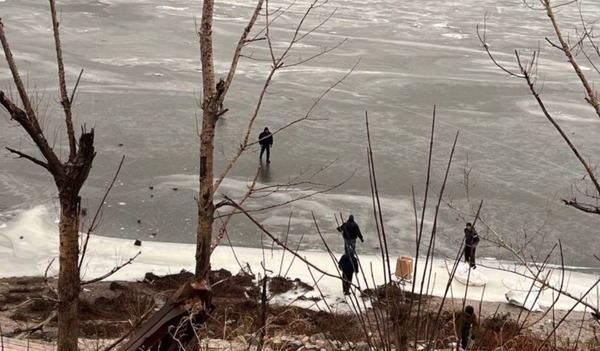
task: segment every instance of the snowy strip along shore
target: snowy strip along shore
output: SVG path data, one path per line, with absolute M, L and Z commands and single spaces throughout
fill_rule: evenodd
M 141 246 L 134 246 L 134 241 L 106 237 L 92 236 L 89 244 L 83 279 L 90 279 L 104 274 L 141 251 L 140 256 L 132 263 L 111 276 L 108 280 L 141 280 L 147 271 L 159 275 L 176 273 L 182 270 L 193 271 L 195 248 L 194 244 L 169 243 L 144 241 Z M 43 275 L 50 261 L 58 256 L 58 229 L 52 215 L 45 206 L 38 206 L 20 213 L 8 222 L 0 225 L 0 277 Z M 498 268 L 523 269 L 517 265 L 486 258 L 479 260 L 477 272 L 487 278 L 485 290 L 481 287 L 469 286 L 466 298 L 494 302 L 506 302 L 505 294 L 510 290 L 525 291 L 530 287 L 531 281 L 516 274 Z M 326 276 L 313 269 L 308 269 L 306 264 L 288 252 L 283 257 L 282 276 L 294 260 L 288 274 L 288 278 L 298 278 L 309 284 L 313 284 L 312 273 L 331 308 L 339 312 L 348 311 L 349 307 L 344 298 L 339 280 Z M 243 266 L 249 265 L 254 273 L 261 273 L 262 249 L 235 247 L 235 257 L 230 246 L 221 245 L 214 251 L 211 260 L 213 269 L 226 269 L 235 274 L 241 270 L 236 257 Z M 581 296 L 598 280 L 597 269 L 583 274 L 580 267 L 577 271 L 565 270 L 564 290 L 577 297 Z M 453 261 L 435 258 L 433 262 L 432 286 L 431 295 L 442 296 L 448 280 L 448 269 L 453 266 Z M 327 252 L 299 251 L 300 255 L 324 271 L 338 275 L 336 265 Z M 381 257 L 374 255 L 359 255 L 367 279 L 371 280 L 371 268 L 377 284 L 383 283 Z M 283 249 L 265 250 L 265 266 L 275 274 L 280 271 Z M 297 300 L 294 305 L 314 309 L 326 309 L 325 301 Z M 455 280 L 447 297 L 462 298 L 465 292 L 465 285 Z M 554 293 L 547 288 L 538 300 L 540 307 L 550 306 Z M 576 301 L 568 297 L 561 296 L 555 308 L 570 309 Z M 297 298 L 297 292 L 292 292 L 276 297 L 273 302 L 288 303 Z M 597 306 L 599 289 L 595 288 L 586 299 L 588 303 Z M 560 281 L 557 268 L 555 273 L 550 279 L 558 288 Z M 392 272 L 395 268 L 395 257 L 404 255 L 411 256 L 408 252 L 393 253 Z M 419 292 L 421 271 L 417 273 L 415 291 Z M 57 260 L 55 260 L 49 272 L 54 276 L 57 271 Z M 306 297 L 319 296 L 319 290 L 308 292 Z M 365 282 L 359 273 L 361 287 L 365 288 Z M 424 265 L 424 258 L 419 263 L 419 269 Z M 583 310 L 584 306 L 578 305 L 575 310 Z M 407 282 L 406 289 L 411 290 L 411 285 Z

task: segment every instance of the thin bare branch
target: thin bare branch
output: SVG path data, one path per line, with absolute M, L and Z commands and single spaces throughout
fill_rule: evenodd
M 505 72 L 512 76 L 523 78 L 523 76 L 512 71 L 508 69 L 497 61 L 493 55 L 490 50 L 489 45 L 486 41 L 487 25 L 487 13 L 484 19 L 483 30 L 480 30 L 479 23 L 476 27 L 476 30 L 479 40 L 486 52 L 488 56 L 496 66 Z
M 2 44 L 6 60 L 13 77 L 13 81 L 14 81 L 25 110 L 26 114 L 28 118 L 35 126 L 37 130 L 42 130 L 39 126 L 32 102 L 30 100 L 28 95 L 24 84 L 21 78 L 13 57 L 8 41 L 5 35 L 4 29 L 4 25 L 0 17 L 0 40 Z
M 100 281 L 101 281 L 109 277 L 124 267 L 132 263 L 141 253 L 141 251 L 136 254 L 136 255 L 132 257 L 127 261 L 113 268 L 112 270 L 101 276 L 90 280 L 88 281 L 82 281 L 80 285 L 82 286 L 94 283 Z
M 328 15 L 315 26 L 308 30 L 303 34 L 296 38 L 296 36 L 295 35 L 294 43 L 298 43 L 299 42 L 309 35 L 317 30 L 327 23 L 335 14 L 337 12 L 337 8 L 334 8 Z M 299 29 L 302 27 L 302 23 L 309 13 L 312 8 L 317 8 L 322 6 L 323 4 L 319 5 L 317 4 L 319 0 L 315 0 L 315 1 L 311 7 L 307 12 L 305 17 L 297 28 Z M 344 41 L 346 40 L 345 38 Z
M 30 334 L 36 331 L 40 330 L 46 325 L 56 318 L 58 314 L 58 312 L 55 308 L 46 319 L 32 326 L 25 329 L 18 330 L 18 333 L 26 333 Z
M 218 246 L 224 235 L 226 235 L 226 229 L 229 222 L 235 213 L 235 211 L 231 211 L 229 214 L 225 215 L 220 227 L 216 238 L 211 245 L 211 254 L 217 246 Z M 239 201 L 239 205 L 243 205 L 245 201 L 249 198 L 256 185 L 256 182 L 260 174 L 260 166 L 256 171 L 254 177 L 251 182 L 246 191 Z M 224 204 L 222 203 L 217 203 L 215 206 L 215 211 Z
M 228 90 L 233 80 L 243 47 L 247 44 L 247 38 L 254 25 L 263 6 L 264 0 L 259 0 L 252 15 L 241 36 L 236 47 L 231 63 L 229 71 L 218 97 L 217 96 L 219 106 L 222 106 L 224 100 Z M 219 116 L 225 113 L 228 110 L 224 110 Z
M 582 71 L 570 49 L 568 44 L 565 40 L 554 13 L 550 0 L 542 0 L 548 17 L 549 17 L 554 29 L 554 31 L 560 43 L 567 58 L 580 80 L 587 94 L 590 103 L 593 107 L 598 117 L 600 118 L 600 102 L 596 93 Z
M 101 214 L 106 200 L 115 183 L 120 172 L 125 159 L 125 155 L 123 155 L 112 180 L 109 186 L 105 192 L 96 211 L 91 223 L 88 228 L 81 251 L 81 256 L 79 264 L 79 270 L 81 270 L 87 250 L 87 247 L 91 233 L 97 228 L 97 221 L 101 218 Z
M 22 126 L 39 149 L 42 154 L 47 161 L 47 163 L 42 162 L 33 158 L 28 157 L 24 154 L 20 154 L 21 157 L 26 158 L 39 165 L 49 170 L 52 175 L 59 178 L 64 177 L 64 170 L 59 159 L 48 143 L 39 124 L 35 113 L 31 110 L 31 116 L 26 112 L 16 106 L 4 92 L 0 90 L 0 104 L 9 112 L 10 116 Z M 14 78 L 17 85 L 22 83 L 18 77 L 18 73 L 11 55 L 6 55 L 10 67 L 14 67 L 16 76 Z M 2 30 L 2 25 L 0 25 L 0 37 L 3 41 L 3 46 L 6 39 Z M 32 104 L 27 96 L 27 102 L 21 101 L 25 104 Z
M 266 235 L 276 244 L 290 253 L 305 263 L 310 267 L 327 276 L 335 278 L 340 280 L 340 277 L 327 272 L 323 270 L 300 255 L 292 249 L 289 248 L 269 231 L 257 220 L 234 201 L 231 199 L 225 196 L 225 199 L 228 201 L 228 205 L 233 207 L 237 209 L 242 213 L 258 228 Z
M 427 261 L 431 260 L 430 273 L 433 266 L 433 261 L 432 257 L 434 244 L 437 233 L 437 224 L 439 216 L 441 201 L 442 203 L 443 196 L 447 183 L 448 176 L 450 171 L 459 135 L 459 131 L 457 131 L 453 143 L 448 160 L 443 181 L 441 186 L 440 193 L 438 196 L 438 201 L 436 205 L 435 210 L 433 224 L 430 241 L 422 278 L 419 294 L 419 300 L 417 312 L 417 315 L 419 315 L 421 305 L 423 290 L 423 286 L 425 275 L 427 272 L 427 268 L 428 266 Z M 419 327 L 417 327 L 417 331 L 416 336 L 418 333 Z M 429 278 L 428 280 L 428 289 L 429 287 Z M 434 116 L 435 114 L 435 107 L 434 109 Z M 454 273 L 456 269 L 455 267 Z M 433 139 L 433 132 L 432 137 Z
M 378 188 L 374 161 L 373 156 L 373 152 L 370 134 L 368 112 L 365 110 L 365 125 L 367 137 L 368 169 L 369 168 L 371 188 L 373 201 L 373 209 L 375 213 L 375 221 L 379 223 L 377 226 L 380 239 L 380 241 L 383 240 L 382 256 L 384 260 L 383 265 L 382 263 L 384 274 L 384 285 L 392 281 L 390 262 L 388 248 L 387 238 L 385 232 L 384 224 Z M 379 228 L 381 228 L 380 234 L 379 232 Z
M 24 158 L 46 169 L 46 170 L 50 170 L 48 164 L 35 158 L 34 157 L 14 149 L 7 147 L 6 148 L 8 151 L 17 155 L 21 158 Z
M 84 70 L 82 68 L 80 72 L 80 73 L 76 81 L 76 83 L 73 89 L 70 99 L 70 103 L 73 104 L 75 98 L 76 92 L 83 74 Z
M 299 65 L 304 64 L 315 59 L 328 53 L 334 50 L 335 50 L 345 43 L 345 42 L 349 39 L 345 38 L 333 46 L 329 48 L 324 48 L 318 53 L 308 57 L 308 58 L 289 64 L 283 64 L 282 67 L 287 68 Z
M 564 199 L 562 200 L 564 204 L 575 208 L 581 211 L 592 214 L 600 214 L 600 209 L 599 207 L 587 204 L 583 204 L 576 201 L 576 199 L 570 200 L 566 200 Z
M 59 85 L 60 95 L 61 97 L 60 101 L 64 111 L 69 146 L 70 152 L 69 157 L 69 161 L 74 162 L 77 152 L 75 134 L 72 117 L 71 101 L 69 98 L 66 85 L 65 72 L 59 30 L 59 24 L 56 9 L 55 0 L 49 0 L 52 20 L 56 54 L 58 69 Z
M 593 183 L 598 193 L 600 193 L 600 185 L 592 169 L 586 160 L 582 156 L 566 134 L 555 120 L 550 114 L 540 96 L 539 92 L 536 90 L 535 85 L 530 75 L 529 70 L 525 68 L 521 61 L 519 53 L 515 53 L 518 65 L 526 81 L 531 93 L 532 93 L 544 115 L 559 133 L 563 139 L 577 158 L 584 168 L 590 179 Z M 547 1 L 549 0 L 542 0 Z

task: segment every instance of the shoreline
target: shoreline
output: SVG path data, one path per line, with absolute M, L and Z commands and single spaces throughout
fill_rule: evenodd
M 45 205 L 37 205 L 27 209 L 21 209 L 13 210 L 0 214 L 0 254 L 10 253 L 15 245 L 19 243 L 18 237 L 11 232 L 18 231 L 26 233 L 30 230 L 23 230 L 25 226 L 32 226 L 39 230 L 46 231 L 43 236 L 58 245 L 58 241 L 49 233 L 57 233 L 57 221 L 51 213 L 52 209 Z M 564 265 L 548 263 L 544 265 L 549 269 L 559 270 L 563 268 L 567 272 L 595 275 L 600 276 L 600 261 L 594 259 L 590 261 L 599 265 Z M 490 268 L 496 268 L 500 266 L 518 266 L 519 262 L 490 256 L 482 256 L 480 252 L 477 258 L 478 266 L 487 266 L 479 262 L 488 262 Z M 194 246 L 196 242 L 155 241 L 146 240 L 143 235 L 138 238 L 146 245 L 182 247 Z M 102 241 L 128 245 L 132 243 L 137 239 L 123 239 L 116 236 L 92 235 L 93 237 L 107 239 Z M 434 260 L 441 261 L 452 261 L 455 257 L 434 253 Z M 414 258 L 413 253 L 404 251 L 395 253 L 395 257 L 389 257 L 393 261 L 398 257 L 406 255 Z M 303 253 L 321 253 L 326 251 L 311 248 L 302 250 Z M 253 250 L 261 250 L 260 247 L 248 246 L 234 246 L 235 248 Z M 375 250 L 374 253 L 366 253 L 362 255 L 369 257 L 380 256 L 379 250 Z M 342 254 L 342 245 L 334 246 L 341 250 L 335 254 Z M 275 246 L 276 251 L 282 249 Z M 359 247 L 358 254 L 362 253 Z M 426 257 L 422 257 L 422 263 Z M 395 262 L 391 262 L 392 268 Z M 0 277 L 3 276 L 0 270 Z
M 563 311 L 533 312 L 529 313 L 521 308 L 503 303 L 472 300 L 466 300 L 465 304 L 473 305 L 480 324 L 490 323 L 494 324 L 494 316 L 501 322 L 520 320 L 525 328 L 518 334 L 522 337 L 534 337 L 541 341 L 545 339 L 551 344 L 555 341 L 551 334 L 553 323 L 561 323 L 556 329 L 556 341 L 558 345 L 573 345 L 579 337 L 579 350 L 586 350 L 585 343 L 592 342 L 598 337 L 596 330 L 599 323 L 586 312 L 571 312 L 562 323 L 561 319 L 569 312 Z M 116 298 L 115 292 L 127 291 L 135 286 L 146 286 L 145 290 L 153 285 L 141 277 L 135 282 L 117 281 L 115 286 L 114 282 L 101 282 L 88 286 L 82 294 L 82 298 L 88 307 L 91 301 L 98 303 L 99 299 Z M 41 277 L 28 277 L 26 278 L 0 278 L 0 297 L 8 298 L 11 304 L 23 304 L 6 294 L 6 287 L 13 283 L 13 292 L 22 293 L 25 286 L 34 294 L 44 294 L 40 287 L 48 287 Z M 227 296 L 232 286 L 224 286 L 214 297 L 218 297 L 216 314 L 225 313 L 225 316 L 234 316 L 237 310 L 231 309 L 229 299 L 236 300 L 234 296 Z M 19 322 L 11 319 L 12 308 L 0 312 L 0 325 L 6 336 L 16 328 L 22 328 L 31 324 L 32 319 Z M 317 335 L 329 335 L 328 340 L 338 340 L 325 330 L 319 330 L 297 336 L 282 330 L 283 334 L 279 333 L 270 334 L 268 340 L 273 340 L 290 337 L 290 340 L 312 339 Z M 444 302 L 442 318 L 451 317 L 451 312 L 462 309 L 462 298 L 451 298 Z M 171 276 L 154 277 L 156 284 L 153 289 L 166 289 L 170 291 L 179 284 Z M 423 302 L 422 313 L 437 313 L 442 298 L 428 296 Z M 227 338 L 220 338 L 216 335 L 208 333 L 206 336 L 218 344 L 229 345 L 232 341 L 237 342 L 244 339 L 248 342 L 249 333 L 240 339 L 240 335 Z M 280 304 L 276 301 L 268 303 L 275 316 L 278 307 L 287 310 L 290 306 Z M 101 338 L 80 337 L 88 344 L 97 345 L 105 340 Z M 347 320 L 346 313 L 339 314 L 340 311 L 331 311 L 324 314 L 338 314 L 339 320 Z M 36 309 L 36 319 L 44 320 L 46 314 Z M 49 326 L 43 334 L 50 332 L 49 336 L 52 341 L 53 327 Z M 366 309 L 359 312 L 364 315 L 371 314 L 374 310 Z M 257 282 L 248 280 L 246 282 L 258 287 Z M 289 294 L 298 289 L 297 287 L 282 294 Z M 315 312 L 323 318 L 330 320 L 320 312 Z M 223 273 L 219 270 L 214 272 L 218 276 Z M 344 303 L 351 303 L 348 298 L 344 298 Z M 298 314 L 294 314 L 293 320 L 297 321 Z M 361 341 L 355 339 L 354 342 L 357 346 Z M 165 286 L 166 281 L 171 283 L 170 287 Z M 228 284 L 239 284 L 235 280 Z M 477 339 L 486 338 L 479 334 Z M 183 279 L 185 275 L 176 275 Z M 447 342 L 453 339 L 443 338 Z M 49 284 L 56 284 L 55 279 Z M 42 341 L 35 338 L 34 342 Z M 368 301 L 369 297 L 363 297 Z
M 195 244 L 187 244 L 143 241 L 141 246 L 135 246 L 132 240 L 91 235 L 82 277 L 85 280 L 100 276 L 132 257 L 141 252 L 134 262 L 112 275 L 109 280 L 132 281 L 150 272 L 159 276 L 184 270 L 194 271 Z M 222 268 L 235 273 L 248 267 L 255 273 L 262 273 L 263 266 L 275 275 L 279 274 L 299 279 L 310 284 L 317 280 L 328 303 L 337 306 L 337 299 L 343 296 L 337 266 L 338 252 L 332 257 L 329 253 L 321 251 L 300 251 L 296 254 L 313 265 L 307 265 L 302 259 L 280 249 L 262 251 L 261 249 L 238 247 L 233 248 L 221 245 L 216 248 L 211 259 L 212 268 Z M 0 246 L 0 278 L 10 276 L 34 276 L 43 274 L 52 260 L 57 256 L 58 240 L 55 223 L 50 221 L 45 208 L 40 206 L 33 210 L 22 213 L 19 218 L 8 225 L 0 228 L 0 239 L 9 240 L 11 245 Z M 504 295 L 510 290 L 525 291 L 531 287 L 531 280 L 521 275 L 529 275 L 522 266 L 481 257 L 475 272 L 488 280 L 484 287 L 467 286 L 454 280 L 450 285 L 449 297 L 461 297 L 466 295 L 467 299 L 478 301 L 482 298 L 487 302 L 508 304 Z M 448 271 L 455 262 L 434 257 L 431 266 L 431 281 L 423 271 L 424 259 L 420 259 L 414 281 L 415 291 L 419 290 L 422 277 L 426 277 L 429 285 L 423 290 L 426 295 L 443 296 L 449 279 Z M 382 258 L 375 255 L 358 255 L 362 268 L 355 283 L 362 289 L 382 284 L 384 280 Z M 573 296 L 581 296 L 598 281 L 598 276 L 590 272 L 565 271 L 564 289 Z M 547 288 L 540 296 L 539 304 L 547 308 L 552 305 L 554 293 Z M 576 301 L 562 295 L 555 307 L 559 310 L 570 310 Z M 600 299 L 598 289 L 594 289 L 586 299 L 587 303 L 595 305 Z M 303 300 L 297 306 L 317 309 L 325 306 Z M 561 276 L 555 272 L 548 279 L 552 285 L 560 286 Z M 49 268 L 49 276 L 55 275 L 58 270 L 58 264 L 56 259 Z M 279 297 L 282 303 L 290 303 L 291 297 Z M 575 310 L 584 311 L 584 306 L 576 306 Z M 394 270 L 396 262 L 390 262 L 390 266 Z M 399 257 L 406 253 L 396 253 Z

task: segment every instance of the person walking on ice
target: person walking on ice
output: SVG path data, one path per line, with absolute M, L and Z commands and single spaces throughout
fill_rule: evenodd
M 273 143 L 273 137 L 268 128 L 266 127 L 265 126 L 263 133 L 262 131 L 259 135 L 259 144 L 261 147 L 260 157 L 259 157 L 262 163 L 262 157 L 264 152 L 266 151 L 266 162 L 270 164 L 270 148 L 272 147 Z
M 351 256 L 355 254 L 356 244 L 356 239 L 359 238 L 363 243 L 364 241 L 362 234 L 358 225 L 354 220 L 354 215 L 350 214 L 347 221 L 337 228 L 338 232 L 341 232 L 344 240 L 344 248 L 345 254 Z
M 479 236 L 473 225 L 471 223 L 467 223 L 464 230 L 465 238 L 465 243 L 464 254 L 465 262 L 467 262 L 471 268 L 476 269 L 475 254 L 477 246 L 480 240 Z

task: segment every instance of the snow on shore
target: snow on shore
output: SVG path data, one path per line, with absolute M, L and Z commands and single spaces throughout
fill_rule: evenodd
M 90 279 L 101 275 L 140 252 L 140 256 L 132 263 L 109 278 L 113 280 L 140 280 L 147 271 L 159 275 L 176 273 L 182 270 L 193 271 L 195 246 L 190 244 L 143 241 L 141 246 L 135 246 L 133 241 L 107 237 L 91 236 L 83 272 L 83 279 Z M 38 206 L 21 213 L 7 223 L 0 225 L 0 277 L 42 275 L 50 262 L 58 255 L 58 230 L 52 214 L 43 206 Z M 294 304 L 302 307 L 326 309 L 325 303 L 338 312 L 349 309 L 342 293 L 341 283 L 338 279 L 322 274 L 288 252 L 279 249 L 267 250 L 252 248 L 220 246 L 215 251 L 211 259 L 213 269 L 226 269 L 234 273 L 239 272 L 242 266 L 249 265 L 254 273 L 262 273 L 261 262 L 271 271 L 270 276 L 279 274 L 283 275 L 289 270 L 287 277 L 300 279 L 311 285 L 317 280 L 320 288 L 306 294 L 307 298 L 320 295 L 319 289 L 326 301 L 297 300 Z M 527 290 L 531 285 L 531 281 L 509 270 L 524 272 L 523 267 L 490 259 L 480 260 L 477 272 L 486 277 L 487 281 L 485 288 L 469 286 L 466 293 L 468 299 L 496 302 L 506 302 L 505 295 L 511 288 L 520 291 Z M 383 283 L 382 258 L 376 255 L 359 255 L 365 275 L 359 274 L 360 288 L 373 287 L 373 276 L 377 284 Z M 576 297 L 580 297 L 598 281 L 598 274 L 565 271 L 564 289 Z M 434 259 L 429 291 L 432 296 L 443 296 L 448 281 L 448 270 L 453 264 L 452 260 Z M 301 251 L 299 255 L 323 271 L 338 276 L 336 261 L 327 252 Z M 450 286 L 449 297 L 459 298 L 465 296 L 465 285 L 454 280 Z M 543 308 L 550 305 L 556 293 L 546 289 L 542 294 L 539 303 Z M 561 296 L 556 307 L 560 309 L 569 309 L 576 303 L 572 298 Z M 299 292 L 292 292 L 279 297 L 277 302 L 290 303 L 298 297 Z M 418 273 L 414 281 L 416 293 L 420 288 L 424 258 L 419 262 Z M 598 288 L 594 288 L 585 300 L 597 307 L 598 299 Z M 549 279 L 558 287 L 561 283 L 557 272 Z M 57 271 L 57 259 L 48 272 L 55 275 Z M 412 284 L 406 283 L 406 290 L 412 289 Z M 391 262 L 391 270 L 395 271 L 395 262 Z M 583 310 L 583 305 L 578 305 L 575 310 Z M 399 256 L 409 254 L 402 252 L 393 254 Z

